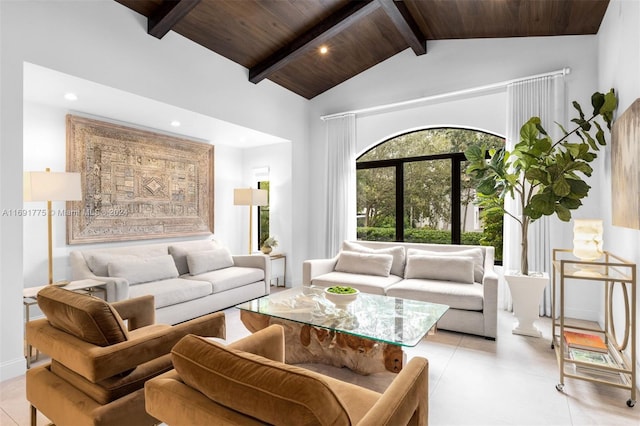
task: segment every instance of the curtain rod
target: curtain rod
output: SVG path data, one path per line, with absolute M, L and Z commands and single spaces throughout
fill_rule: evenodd
M 532 79 L 557 75 L 567 75 L 571 73 L 570 67 L 564 67 L 563 69 L 545 73 L 491 84 L 472 88 L 435 95 L 404 101 L 388 104 L 354 110 L 326 115 L 320 117 L 323 121 L 329 119 L 352 114 L 356 115 L 370 113 L 407 106 L 424 102 L 443 99 L 462 95 L 478 93 L 507 87 L 510 84 Z

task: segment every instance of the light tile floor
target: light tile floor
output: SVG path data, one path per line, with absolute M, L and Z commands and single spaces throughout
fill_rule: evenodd
M 550 348 L 551 325 L 549 318 L 542 318 L 537 323 L 544 335 L 540 339 L 511 334 L 514 318 L 509 312 L 500 311 L 498 337 L 496 341 L 442 330 L 426 338 L 414 348 L 406 349 L 408 358 L 418 355 L 429 358 L 430 378 L 429 424 L 434 425 L 570 425 L 640 426 L 640 404 L 628 409 L 625 402 L 630 396 L 628 391 L 567 378 L 564 394 L 554 389 L 559 379 L 554 351 Z M 29 405 L 25 398 L 24 376 L 0 382 L 0 425 L 29 425 Z M 383 390 L 393 378 L 393 373 L 382 373 L 369 376 L 358 376 L 345 369 L 316 365 L 313 369 L 377 390 Z M 240 321 L 238 310 L 226 309 L 228 341 L 234 341 L 249 334 Z M 39 414 L 38 425 L 48 424 L 48 420 Z

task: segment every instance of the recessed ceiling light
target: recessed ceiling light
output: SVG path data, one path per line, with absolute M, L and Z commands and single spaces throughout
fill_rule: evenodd
M 175 120 L 174 119 L 171 123 L 170 122 L 171 126 L 176 127 L 178 127 L 182 124 L 179 121 Z
M 78 99 L 78 96 L 74 93 L 68 92 L 70 93 L 66 93 L 64 96 L 65 99 L 70 101 L 74 101 Z
M 319 50 L 320 54 L 324 55 L 327 54 L 329 49 L 328 48 L 326 45 L 324 45 L 319 48 Z

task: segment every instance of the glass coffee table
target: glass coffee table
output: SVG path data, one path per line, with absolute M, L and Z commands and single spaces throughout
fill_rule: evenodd
M 236 306 L 241 310 L 241 320 L 252 333 L 273 324 L 280 324 L 285 328 L 286 362 L 291 364 L 304 363 L 323 363 L 340 367 L 347 367 L 358 373 L 367 374 L 384 371 L 400 372 L 404 359 L 403 346 L 413 347 L 431 331 L 435 329 L 438 321 L 448 309 L 446 305 L 379 295 L 360 293 L 355 301 L 344 308 L 339 308 L 323 297 L 323 288 L 297 287 L 253 300 Z

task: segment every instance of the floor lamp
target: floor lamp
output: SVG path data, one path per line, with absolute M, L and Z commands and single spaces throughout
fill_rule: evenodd
M 266 190 L 249 188 L 238 188 L 234 190 L 234 205 L 242 205 L 249 206 L 249 254 L 252 254 L 252 212 L 254 206 L 263 206 L 268 205 L 268 191 Z
M 48 237 L 48 283 L 53 285 L 52 223 L 52 201 L 73 201 L 82 200 L 81 182 L 80 173 L 62 172 L 51 172 L 47 167 L 45 172 L 26 172 L 24 176 L 24 201 L 47 201 Z

